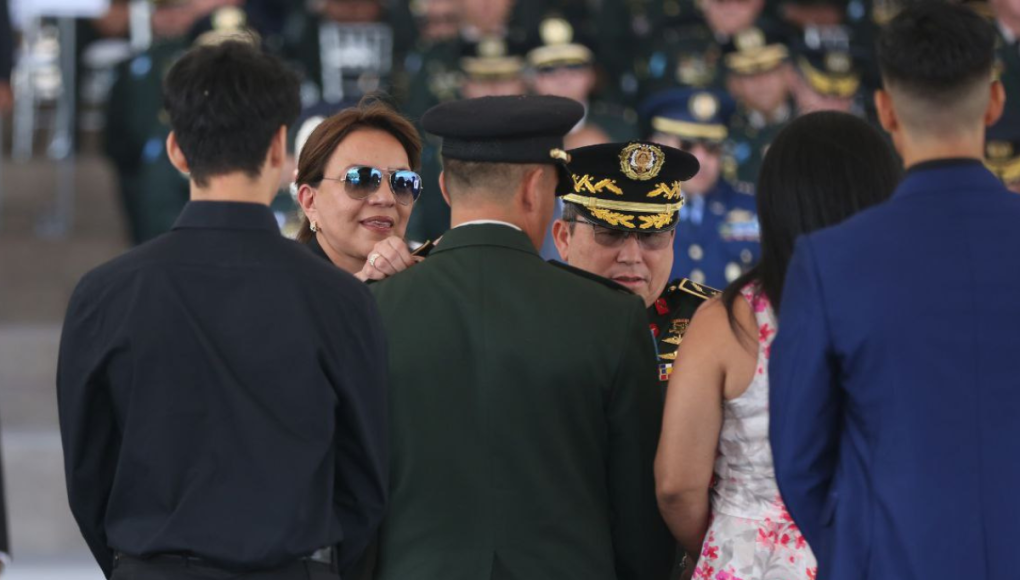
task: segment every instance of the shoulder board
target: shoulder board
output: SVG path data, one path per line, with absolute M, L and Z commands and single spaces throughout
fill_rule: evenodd
M 609 279 L 556 260 L 548 260 L 549 264 L 560 269 L 602 284 L 609 288 L 629 294 L 635 294 L 627 288 Z
M 696 283 L 686 278 L 681 278 L 675 285 L 677 289 L 705 300 L 709 299 L 721 294 L 721 291 L 705 285 Z

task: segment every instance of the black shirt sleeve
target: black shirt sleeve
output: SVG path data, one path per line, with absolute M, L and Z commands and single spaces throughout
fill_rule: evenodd
M 340 547 L 340 569 L 342 573 L 355 564 L 381 523 L 386 504 L 388 481 L 387 361 L 385 340 L 375 302 L 366 287 L 357 307 L 348 312 L 352 322 L 344 327 L 346 336 L 335 342 L 330 360 L 343 361 L 343 366 L 336 369 L 335 383 L 340 401 L 337 409 L 335 508 L 343 529 L 344 539 Z
M 57 376 L 58 409 L 63 445 L 69 504 L 85 540 L 105 575 L 109 577 L 112 571 L 112 550 L 108 545 L 104 522 L 121 442 L 120 432 L 116 422 L 112 398 L 105 377 L 103 365 L 105 347 L 98 310 L 83 281 L 74 292 L 69 304 L 61 339 Z

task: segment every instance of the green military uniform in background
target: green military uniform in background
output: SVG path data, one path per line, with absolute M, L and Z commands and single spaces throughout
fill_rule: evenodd
M 753 193 L 762 162 L 769 146 L 793 114 L 793 106 L 787 105 L 784 114 L 773 119 L 767 119 L 753 111 L 739 107 L 730 122 L 729 131 L 731 143 L 729 148 L 736 165 L 724 167 L 724 176 L 739 191 L 745 193 Z
M 422 99 L 413 101 L 406 113 L 414 122 L 418 122 L 422 113 L 421 107 L 433 105 L 463 97 L 463 85 L 471 82 L 482 84 L 489 82 L 520 81 L 520 95 L 524 92 L 523 78 L 524 72 L 523 45 L 510 43 L 499 37 L 485 37 L 475 43 L 460 39 L 435 48 L 439 51 L 431 65 L 432 70 L 425 68 L 411 79 L 412 87 L 428 87 L 429 93 Z M 439 152 L 440 142 L 437 138 L 424 134 L 421 167 L 420 171 L 425 189 L 416 204 L 407 227 L 407 239 L 422 242 L 436 239 L 448 229 L 450 224 L 450 210 L 442 196 L 438 183 L 442 168 Z M 456 50 L 456 70 L 451 70 L 447 61 L 450 52 Z
M 592 43 L 576 38 L 574 27 L 565 19 L 555 17 L 543 20 L 540 27 L 541 44 L 528 52 L 527 59 L 532 77 L 533 89 L 538 94 L 550 94 L 571 98 L 579 101 L 586 106 L 586 116 L 572 133 L 589 132 L 583 139 L 590 145 L 592 141 L 605 142 L 620 142 L 637 138 L 636 115 L 628 120 L 626 112 L 605 102 L 592 100 L 593 95 L 591 90 L 578 95 L 576 83 L 568 82 L 566 87 L 558 76 L 573 71 L 591 79 L 593 87 L 597 81 Z
M 739 104 L 729 126 L 730 151 L 736 167 L 724 167 L 724 176 L 738 191 L 753 192 L 761 164 L 768 147 L 779 132 L 793 116 L 793 105 L 789 98 L 776 111 L 766 112 L 753 110 L 736 95 Z M 781 30 L 778 26 L 764 23 L 765 29 L 755 27 L 737 34 L 725 48 L 724 62 L 729 74 L 753 78 L 757 75 L 771 74 L 787 62 L 790 53 Z
M 162 107 L 162 83 L 164 75 L 190 44 L 186 39 L 162 39 L 141 54 L 119 65 L 109 98 L 104 149 L 117 171 L 123 207 L 128 220 L 132 243 L 141 243 L 169 230 L 189 198 L 189 182 L 172 166 L 165 149 L 165 141 L 170 132 L 169 121 Z
M 595 19 L 597 61 L 616 82 L 605 87 L 602 99 L 620 102 L 626 106 L 635 107 L 648 94 L 664 83 L 674 87 L 668 82 L 676 68 L 670 69 L 665 60 L 667 52 L 663 47 L 664 31 L 670 29 L 687 28 L 687 24 L 700 22 L 701 16 L 693 0 L 604 0 Z M 695 35 L 690 39 L 693 46 L 709 48 Z M 686 42 L 685 36 L 691 31 L 676 34 L 676 40 Z
M 647 64 L 647 73 L 642 84 L 641 94 L 644 98 L 655 92 L 679 86 L 688 87 L 722 89 L 725 85 L 725 77 L 722 65 L 722 49 L 719 41 L 703 19 L 692 19 L 664 30 L 660 36 L 661 42 L 658 47 L 649 57 Z

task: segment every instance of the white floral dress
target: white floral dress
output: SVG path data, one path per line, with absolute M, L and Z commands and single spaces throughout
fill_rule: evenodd
M 724 415 L 715 470 L 716 482 L 711 493 L 712 520 L 693 577 L 697 580 L 813 580 L 817 573 L 816 561 L 808 545 L 789 515 L 781 499 L 775 479 L 772 456 L 768 438 L 769 422 L 768 364 L 771 346 L 776 330 L 776 323 L 772 309 L 766 297 L 755 292 L 751 285 L 741 291 L 754 311 L 758 327 L 758 361 L 755 375 L 747 390 L 738 398 L 724 402 Z

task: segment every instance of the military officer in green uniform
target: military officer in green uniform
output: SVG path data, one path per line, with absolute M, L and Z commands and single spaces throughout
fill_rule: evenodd
M 722 65 L 723 49 L 737 34 L 754 26 L 761 15 L 766 3 L 762 0 L 703 0 L 698 5 L 701 18 L 690 18 L 676 19 L 674 25 L 667 24 L 657 36 L 660 40 L 655 51 L 650 54 L 647 66 L 647 78 L 643 84 L 643 95 L 677 86 L 703 88 L 724 88 L 725 70 Z
M 189 198 L 188 180 L 173 167 L 166 153 L 164 144 L 170 131 L 169 120 L 162 108 L 162 81 L 169 68 L 189 48 L 190 9 L 186 6 L 187 0 L 163 0 L 154 2 L 154 18 L 166 20 L 168 16 L 180 25 L 173 28 L 154 27 L 154 41 L 150 47 L 133 58 L 118 65 L 107 104 L 104 150 L 114 165 L 131 241 L 137 245 L 169 230 Z
M 791 88 L 796 106 L 796 114 L 801 115 L 815 111 L 831 110 L 863 116 L 864 110 L 860 100 L 861 74 L 850 51 L 846 49 L 812 48 L 802 45 L 797 52 L 794 61 L 796 72 Z
M 741 191 L 752 191 L 765 151 L 770 143 L 793 114 L 789 83 L 789 51 L 779 28 L 772 24 L 761 27 L 754 27 L 737 34 L 726 48 L 724 60 L 727 71 L 727 89 L 739 105 L 731 121 L 729 131 L 733 155 L 737 164 L 735 186 Z
M 406 79 L 403 83 L 407 85 L 401 109 L 409 117 L 417 121 L 429 108 L 440 103 L 456 99 L 458 95 L 460 72 L 458 64 L 461 49 L 459 32 L 460 20 L 458 0 L 416 0 L 412 5 L 418 27 L 417 42 L 400 67 L 400 75 Z
M 622 141 L 637 138 L 635 122 L 626 120 L 622 110 L 614 108 L 603 102 L 592 102 L 591 96 L 596 83 L 596 72 L 593 65 L 593 54 L 590 47 L 575 40 L 573 27 L 563 18 L 548 18 L 542 22 L 540 32 L 542 44 L 529 52 L 527 58 L 531 73 L 531 85 L 534 93 L 570 98 L 585 105 L 585 117 L 566 138 L 566 147 L 571 148 L 614 141 Z
M 656 371 L 663 388 L 667 383 L 684 333 L 694 313 L 703 301 L 716 294 L 716 290 L 684 278 L 669 280 L 673 262 L 673 243 L 684 198 L 680 185 L 697 174 L 699 164 L 692 154 L 671 147 L 638 141 L 590 146 L 569 151 L 571 180 L 564 183 L 563 214 L 553 225 L 553 237 L 560 255 L 566 263 L 614 281 L 640 295 L 646 307 L 651 331 L 658 346 Z
M 537 253 L 552 214 L 556 188 L 564 160 L 563 137 L 583 116 L 583 106 L 569 99 L 546 96 L 475 98 L 443 104 L 429 111 L 422 120 L 426 130 L 443 138 L 442 194 L 451 202 L 453 226 L 423 263 L 372 286 L 388 338 L 391 460 L 388 514 L 381 528 L 376 579 L 527 578 L 531 580 L 644 580 L 667 577 L 672 562 L 673 542 L 658 513 L 654 491 L 653 460 L 661 423 L 662 393 L 652 365 L 655 355 L 642 300 L 615 284 L 580 270 L 558 268 L 542 260 Z

